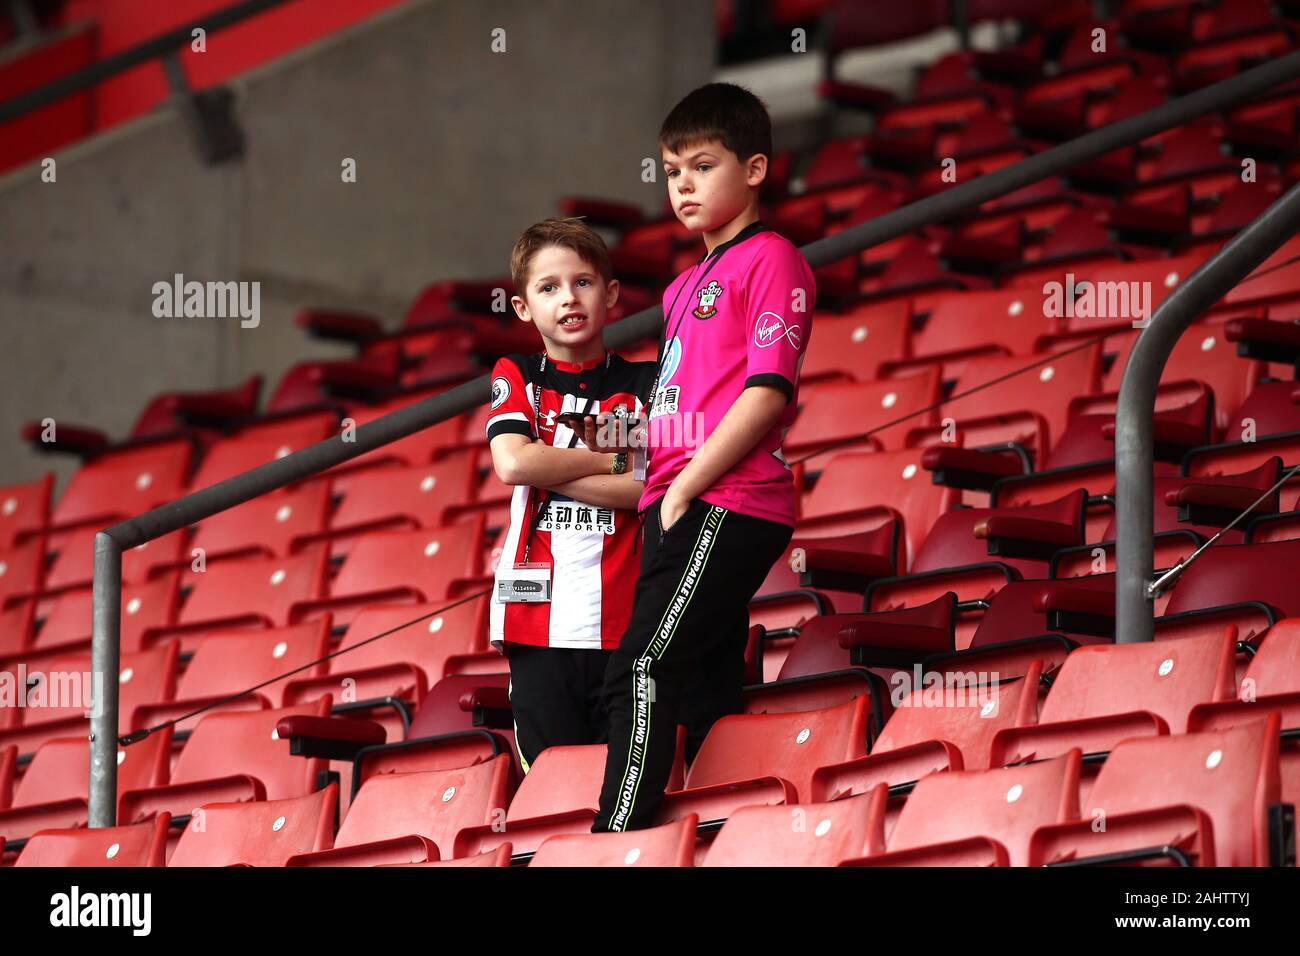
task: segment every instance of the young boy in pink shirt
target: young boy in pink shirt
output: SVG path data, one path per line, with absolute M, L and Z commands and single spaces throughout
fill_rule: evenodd
M 739 86 L 715 82 L 691 92 L 669 114 L 658 136 L 670 199 L 680 221 L 703 236 L 707 254 L 669 286 L 663 298 L 665 326 L 647 426 L 647 473 L 638 509 L 645 517 L 643 551 L 630 620 L 604 678 L 611 740 L 594 832 L 638 829 L 651 825 L 669 776 L 677 723 L 690 727 L 687 758 L 692 759 L 708 727 L 719 716 L 739 712 L 749 602 L 792 537 L 796 502 L 792 474 L 781 453 L 781 438 L 796 416 L 799 370 L 810 338 L 816 285 L 811 270 L 796 247 L 758 222 L 759 195 L 771 154 L 771 121 L 760 99 Z

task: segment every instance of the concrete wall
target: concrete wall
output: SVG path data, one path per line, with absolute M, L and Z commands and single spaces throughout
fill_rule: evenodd
M 0 485 L 31 479 L 54 467 L 64 479 L 74 463 L 30 452 L 15 441 L 21 423 L 46 417 L 126 433 L 146 399 L 161 390 L 233 385 L 259 370 L 272 386 L 285 368 L 305 357 L 346 355 L 345 349 L 306 341 L 292 323 L 294 311 L 307 303 L 368 308 L 396 324 L 409 300 L 428 282 L 447 277 L 495 276 L 506 272 L 510 245 L 523 226 L 555 212 L 557 199 L 570 192 L 616 197 L 655 209 L 662 203 L 664 184 L 641 182 L 641 160 L 656 155 L 655 134 L 663 115 L 680 96 L 712 75 L 714 48 L 711 0 L 492 0 L 416 0 L 249 74 L 232 85 L 248 147 L 242 159 L 212 168 L 201 163 L 180 115 L 170 107 L 56 154 L 57 182 L 43 183 L 36 163 L 0 179 Z M 152 285 L 180 273 L 188 279 L 261 281 L 261 325 L 244 330 L 236 319 L 154 318 Z M 357 160 L 357 183 L 341 182 L 342 159 Z M 506 30 L 506 53 L 492 52 L 492 30 Z

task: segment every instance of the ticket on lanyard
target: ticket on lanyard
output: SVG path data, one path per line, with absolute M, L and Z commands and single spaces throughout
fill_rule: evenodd
M 632 457 L 632 473 L 634 480 L 640 481 L 644 481 L 646 477 L 647 465 L 647 455 L 644 446 L 633 448 Z
M 518 564 L 511 568 L 498 567 L 495 583 L 495 599 L 497 603 L 543 603 L 551 601 L 552 565 L 548 562 L 531 562 L 524 564 Z

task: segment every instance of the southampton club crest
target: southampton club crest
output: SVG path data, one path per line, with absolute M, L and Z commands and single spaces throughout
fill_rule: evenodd
M 710 318 L 718 311 L 714 301 L 724 292 L 723 288 L 715 279 L 704 288 L 698 291 L 699 305 L 694 309 L 692 314 L 698 319 L 705 320 Z

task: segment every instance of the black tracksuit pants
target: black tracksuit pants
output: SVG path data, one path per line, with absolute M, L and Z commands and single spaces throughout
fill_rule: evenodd
M 661 532 L 658 502 L 646 510 L 641 565 L 629 626 L 609 663 L 604 686 L 609 723 L 609 749 L 599 810 L 592 832 L 640 829 L 652 824 L 671 770 L 678 723 L 688 727 L 688 759 L 693 757 L 709 727 L 721 716 L 740 712 L 744 649 L 748 630 L 747 605 L 792 537 L 791 526 L 748 516 L 695 499 L 672 527 Z

